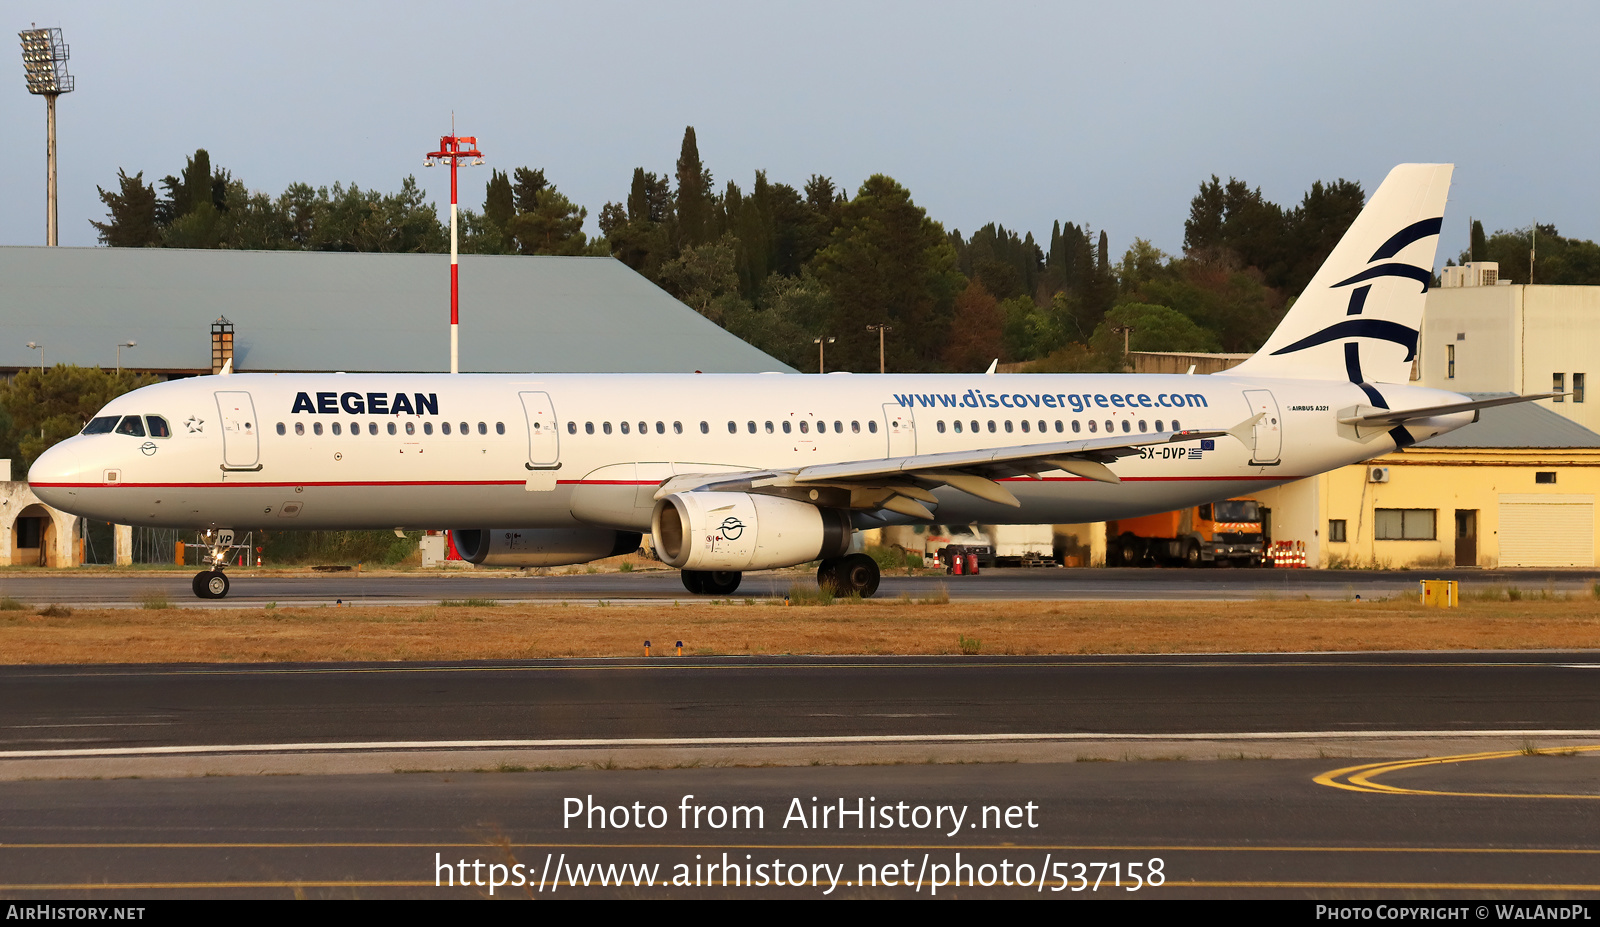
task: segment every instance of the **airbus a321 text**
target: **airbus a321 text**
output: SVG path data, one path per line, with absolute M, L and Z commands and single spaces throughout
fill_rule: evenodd
M 1411 163 L 1391 172 L 1264 346 L 1242 365 L 1216 375 L 622 375 L 234 374 L 169 381 L 113 399 L 79 434 L 47 450 L 29 470 L 31 487 L 45 502 L 71 513 L 115 523 L 206 530 L 209 566 L 193 580 L 198 597 L 226 596 L 225 562 L 235 526 L 281 529 L 452 528 L 458 549 L 472 562 L 537 566 L 581 563 L 637 549 L 645 532 L 691 592 L 722 595 L 735 591 L 743 572 L 820 561 L 819 580 L 868 597 L 879 585 L 873 559 L 848 552 L 854 530 L 913 523 L 1078 523 L 1130 517 L 1222 499 L 1358 462 L 1465 425 L 1485 406 L 1540 397 L 1471 401 L 1463 395 L 1408 385 L 1452 167 Z

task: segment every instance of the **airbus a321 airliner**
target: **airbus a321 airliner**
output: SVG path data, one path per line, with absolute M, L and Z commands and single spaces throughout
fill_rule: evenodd
M 848 553 L 853 531 L 897 523 L 1078 523 L 1130 517 L 1222 499 L 1365 460 L 1475 421 L 1477 408 L 1539 396 L 1484 401 L 1407 385 L 1453 166 L 1411 163 L 1391 172 L 1261 350 L 1237 368 L 1216 375 L 613 375 L 239 374 L 183 379 L 145 387 L 112 400 L 80 433 L 43 453 L 28 477 L 39 498 L 72 514 L 124 524 L 206 530 L 209 567 L 193 579 L 196 596 L 219 599 L 230 587 L 224 568 L 235 526 L 286 529 L 452 528 L 459 551 L 474 563 L 553 565 L 581 563 L 637 549 L 645 532 L 691 592 L 725 596 L 745 572 L 819 561 L 818 580 L 869 597 L 878 587 L 878 570 L 870 556 Z

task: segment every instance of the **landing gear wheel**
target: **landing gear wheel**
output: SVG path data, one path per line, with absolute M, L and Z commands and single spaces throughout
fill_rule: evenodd
M 709 575 L 702 571 L 688 570 L 681 570 L 681 578 L 685 589 L 691 593 L 697 595 L 706 594 L 705 579 Z
M 847 595 L 855 594 L 863 598 L 871 598 L 878 589 L 880 581 L 880 570 L 873 558 L 865 554 L 857 553 L 844 557 L 834 571 L 838 594 Z
M 192 590 L 198 598 L 214 599 L 224 598 L 228 593 L 230 584 L 225 572 L 213 570 L 199 572 L 192 581 Z
M 702 590 L 704 594 L 724 596 L 730 595 L 737 590 L 742 579 L 742 573 L 734 571 L 707 571 L 702 574 Z

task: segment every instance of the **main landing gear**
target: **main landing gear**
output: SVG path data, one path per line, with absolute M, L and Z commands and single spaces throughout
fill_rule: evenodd
M 709 571 L 681 570 L 682 582 L 688 591 L 697 595 L 728 596 L 735 592 L 739 586 L 742 578 L 742 573 L 733 571 Z
M 196 574 L 192 581 L 192 589 L 196 597 L 204 599 L 222 599 L 228 594 L 230 583 L 224 571 L 235 534 L 231 529 L 209 529 L 203 535 L 207 548 L 206 561 L 208 568 Z
M 830 586 L 840 596 L 858 595 L 862 598 L 871 598 L 878 589 L 880 581 L 880 570 L 875 561 L 867 555 L 860 552 L 840 558 L 823 560 L 818 569 L 817 579 L 819 586 Z

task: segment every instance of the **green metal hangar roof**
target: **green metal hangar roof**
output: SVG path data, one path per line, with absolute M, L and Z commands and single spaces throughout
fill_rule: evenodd
M 222 315 L 235 325 L 234 368 L 241 371 L 445 372 L 449 369 L 449 262 L 448 255 L 93 248 L 0 247 L 0 370 L 38 366 L 41 354 L 26 343 L 42 344 L 45 363 L 112 367 L 120 344 L 134 339 L 138 347 L 121 349 L 124 367 L 170 373 L 210 372 L 212 322 Z M 460 360 L 462 372 L 794 372 L 791 368 L 735 337 L 615 259 L 586 257 L 461 256 Z

